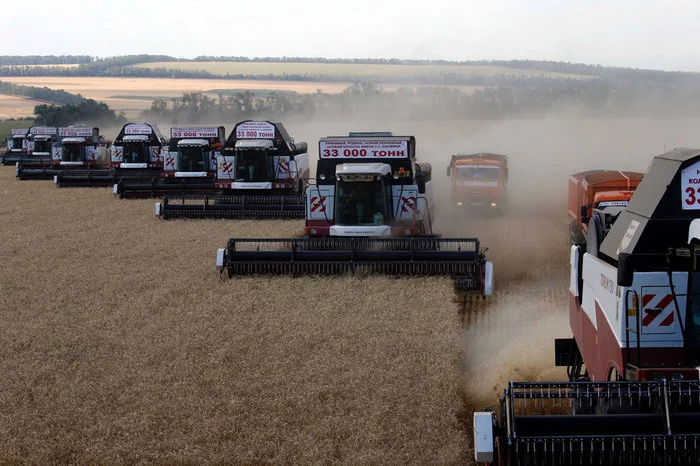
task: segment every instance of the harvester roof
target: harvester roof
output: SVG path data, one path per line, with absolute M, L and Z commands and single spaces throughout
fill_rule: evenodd
M 115 145 L 125 141 L 148 141 L 154 144 L 164 144 L 165 140 L 155 124 L 147 123 L 128 123 L 122 127 L 120 132 L 115 140 Z
M 600 251 L 615 262 L 620 252 L 649 256 L 665 254 L 669 249 L 687 246 L 688 232 L 691 221 L 700 216 L 700 149 L 679 148 L 658 156 L 654 158 L 626 208 L 622 212 L 601 244 Z
M 182 139 L 178 141 L 178 147 L 185 146 L 194 146 L 199 147 L 204 146 L 208 146 L 209 142 L 208 140 L 204 139 Z
M 276 149 L 274 146 L 273 141 L 268 139 L 240 139 L 235 141 L 235 148 L 248 149 Z
M 264 121 L 246 120 L 239 123 L 235 126 L 226 140 L 224 147 L 225 151 L 235 150 L 241 147 L 249 148 L 252 146 L 240 146 L 239 141 L 266 140 L 270 142 L 271 146 L 283 152 L 293 152 L 298 149 L 293 140 L 289 135 L 283 124 L 279 122 Z M 301 142 L 297 146 L 305 148 L 305 143 Z M 258 147 L 262 149 L 267 147 Z
M 344 163 L 336 166 L 336 175 L 343 177 L 368 176 L 369 175 L 374 176 L 378 175 L 382 176 L 390 174 L 392 170 L 391 166 L 385 163 Z

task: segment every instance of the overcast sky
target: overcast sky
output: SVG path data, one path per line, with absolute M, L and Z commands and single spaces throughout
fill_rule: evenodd
M 494 0 L 296 0 L 191 0 L 112 0 L 89 2 L 85 0 L 32 0 L 4 17 L 3 39 L 0 43 L 0 55 L 43 55 L 78 54 L 102 57 L 146 53 L 191 58 L 201 55 L 229 55 L 255 57 L 303 56 L 355 58 L 359 57 L 464 60 L 489 59 L 534 59 L 669 70 L 700 71 L 700 48 L 696 43 L 700 24 L 700 0 L 526 0 L 516 1 Z

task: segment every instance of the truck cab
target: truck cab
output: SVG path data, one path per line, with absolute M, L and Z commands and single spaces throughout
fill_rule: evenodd
M 466 154 L 453 155 L 450 164 L 447 168 L 447 175 L 451 181 L 451 197 L 453 206 L 497 212 L 502 214 L 505 210 L 507 205 L 507 191 L 508 177 L 507 156 L 498 154 L 486 153 Z

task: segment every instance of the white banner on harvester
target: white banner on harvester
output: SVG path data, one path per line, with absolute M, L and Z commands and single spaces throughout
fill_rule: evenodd
M 188 127 L 186 128 L 171 128 L 171 138 L 209 138 L 218 136 L 218 129 L 215 127 L 196 127 L 192 128 Z
M 57 128 L 53 127 L 32 127 L 30 131 L 30 134 L 37 135 L 56 135 L 57 133 Z
M 88 127 L 63 127 L 59 129 L 59 136 L 64 137 L 69 137 L 73 136 L 78 137 L 88 137 L 92 136 L 92 128 Z
M 236 138 L 241 139 L 274 139 L 275 135 L 275 128 L 273 124 L 263 121 L 247 121 L 241 123 L 236 126 Z
M 699 161 L 682 170 L 681 177 L 681 202 L 682 210 L 700 210 L 700 161 Z
M 321 159 L 344 158 L 359 159 L 368 159 L 377 158 L 384 159 L 409 158 L 408 141 L 394 140 L 359 140 L 351 138 L 344 139 L 322 140 L 319 143 L 319 154 Z
M 128 124 L 124 129 L 124 134 L 129 135 L 147 135 L 152 134 L 152 129 L 149 125 L 145 124 Z

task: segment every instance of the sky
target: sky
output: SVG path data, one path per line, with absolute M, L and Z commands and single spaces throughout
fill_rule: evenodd
M 700 49 L 695 42 L 700 21 L 700 0 L 527 0 L 515 1 L 493 0 L 297 0 L 194 0 L 114 0 L 90 2 L 71 0 L 35 0 L 5 19 L 0 55 L 56 55 L 69 54 L 102 57 L 137 54 L 162 54 L 182 58 L 192 58 L 203 55 L 261 57 L 388 58 L 414 59 L 487 60 L 529 59 L 665 70 L 700 71 Z

